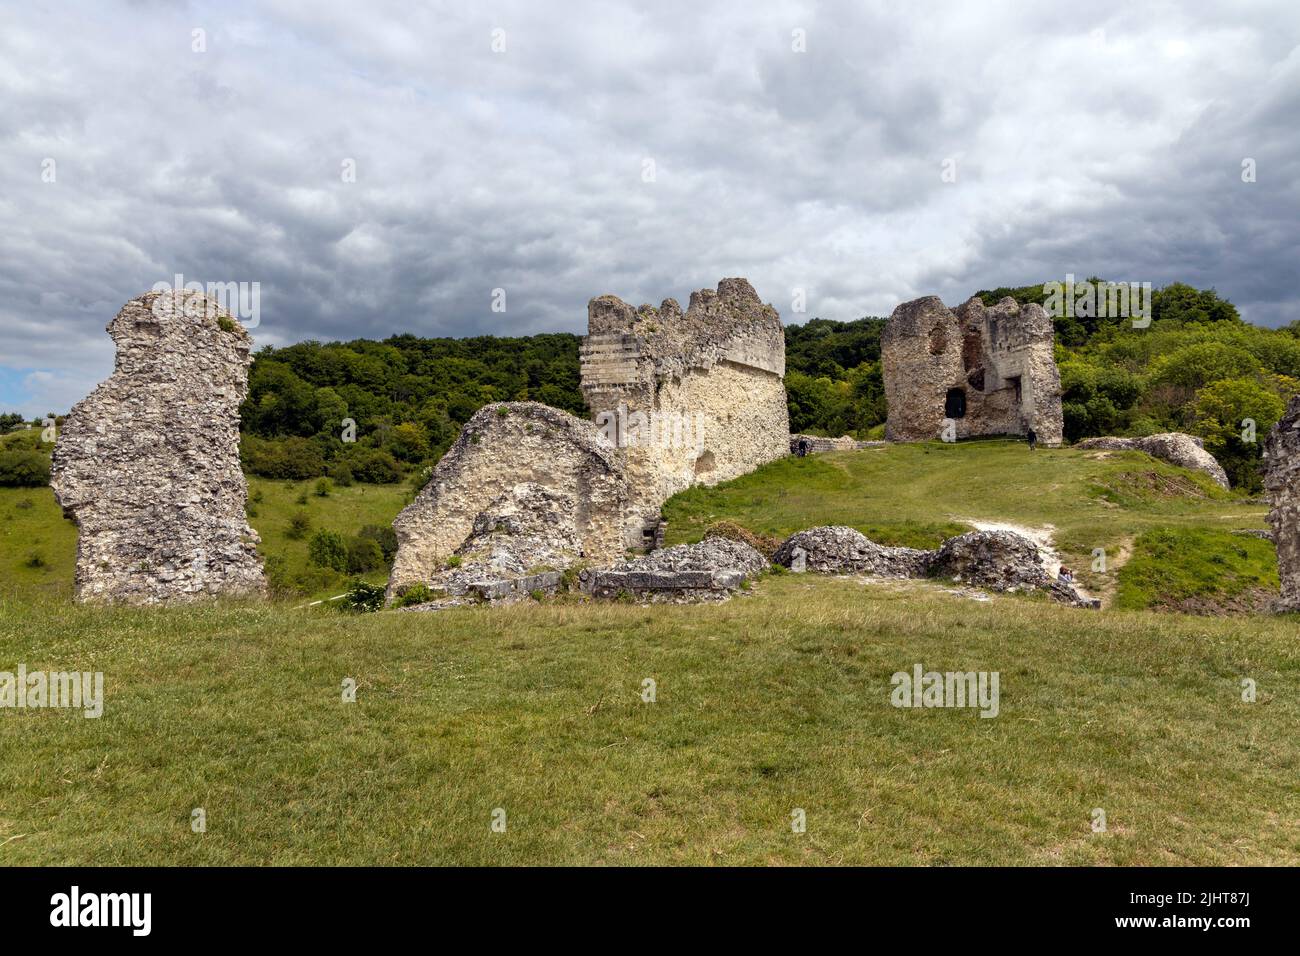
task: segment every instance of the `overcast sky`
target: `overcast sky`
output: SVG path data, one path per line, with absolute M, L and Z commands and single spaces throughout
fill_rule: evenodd
M 559 2 L 108 2 L 0 5 L 0 411 L 63 412 L 111 372 L 113 348 L 103 328 L 125 301 L 180 272 L 188 281 L 260 283 L 259 345 L 359 337 L 584 332 L 586 300 L 604 292 L 653 303 L 741 274 L 790 322 L 888 313 L 901 301 L 932 293 L 956 304 L 978 289 L 1075 275 L 1217 287 L 1252 321 L 1273 326 L 1300 319 L 1300 3 L 968 2 Z M 1255 160 L 1256 182 L 1242 182 L 1244 159 Z M 806 314 L 791 311 L 798 289 L 806 290 Z M 493 289 L 505 289 L 505 312 L 493 311 Z

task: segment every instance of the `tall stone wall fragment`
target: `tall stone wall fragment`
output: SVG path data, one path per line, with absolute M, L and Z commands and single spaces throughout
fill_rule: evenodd
M 635 308 L 614 295 L 593 298 L 588 306 L 589 333 L 581 348 L 582 390 L 597 424 L 624 456 L 646 529 L 658 519 L 661 504 L 677 492 L 697 484 L 711 485 L 738 477 L 789 453 L 789 420 L 784 384 L 785 362 L 783 329 L 775 308 L 762 302 L 746 279 L 730 278 L 721 280 L 716 288 L 694 292 L 685 313 L 674 299 L 667 299 L 657 309 L 649 305 Z
M 239 460 L 239 408 L 247 393 L 252 341 L 247 331 L 214 301 L 194 292 L 150 292 L 127 303 L 107 327 L 117 347 L 115 373 L 72 410 L 59 435 L 53 458 L 52 486 L 64 511 L 79 527 L 76 573 L 76 597 L 83 602 L 143 604 L 186 603 L 210 597 L 261 595 L 266 588 L 256 535 L 246 520 L 247 485 Z
M 1292 398 L 1285 414 L 1269 433 L 1264 446 L 1265 462 L 1264 488 L 1270 503 L 1269 520 L 1277 552 L 1281 590 L 1280 611 L 1300 611 L 1300 394 Z
M 952 438 L 1007 434 L 1024 435 L 1031 427 L 1043 444 L 1056 445 L 1064 440 L 1060 378 L 1053 354 L 1054 328 L 1045 310 L 1037 304 L 1021 305 L 1009 297 L 987 308 L 977 296 L 951 311 L 937 297 L 929 296 L 899 305 L 886 324 L 881 343 L 882 369 L 888 408 L 886 439 L 897 441 L 940 440 L 947 429 Z

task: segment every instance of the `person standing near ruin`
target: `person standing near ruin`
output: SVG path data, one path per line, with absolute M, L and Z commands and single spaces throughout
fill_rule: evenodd
M 1026 433 L 1026 438 L 1031 451 L 1036 450 L 1037 440 L 1037 434 L 1031 426 Z

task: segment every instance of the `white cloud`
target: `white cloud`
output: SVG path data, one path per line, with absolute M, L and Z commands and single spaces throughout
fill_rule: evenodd
M 1300 208 L 1300 12 L 1294 4 L 1100 5 L 997 3 L 630 3 L 357 4 L 281 1 L 265 4 L 73 3 L 52 8 L 9 4 L 0 16 L 0 367 L 48 371 L 60 385 L 27 401 L 84 394 L 111 369 L 111 346 L 102 329 L 124 301 L 177 272 L 203 280 L 262 283 L 261 343 L 363 336 L 581 331 L 588 297 L 609 292 L 640 302 L 679 298 L 726 275 L 746 275 L 786 316 L 793 288 L 808 290 L 808 314 L 841 319 L 888 312 L 898 301 L 931 292 L 959 300 L 979 288 L 1078 274 L 1214 285 L 1260 321 L 1277 324 L 1300 314 L 1292 276 Z M 508 289 L 509 312 L 490 311 L 491 289 Z M 1258 182 L 1241 183 L 1240 161 L 1257 159 Z M 207 30 L 207 53 L 191 52 L 191 29 Z M 57 182 L 40 181 L 44 157 L 57 159 Z M 506 30 L 506 53 L 491 52 L 491 31 Z M 792 29 L 805 30 L 807 53 L 791 50 Z M 946 158 L 957 161 L 956 183 L 939 178 Z M 356 160 L 356 183 L 339 176 L 343 160 Z M 643 159 L 655 160 L 656 182 L 641 181 Z

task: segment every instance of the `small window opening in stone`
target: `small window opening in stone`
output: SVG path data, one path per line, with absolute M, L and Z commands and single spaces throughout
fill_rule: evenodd
M 931 354 L 936 355 L 942 354 L 946 350 L 947 340 L 946 334 L 941 325 L 935 325 L 929 333 L 929 350 Z
M 966 395 L 964 389 L 958 388 L 952 388 L 948 390 L 945 402 L 945 417 L 952 419 L 959 419 L 964 417 L 966 413 Z

